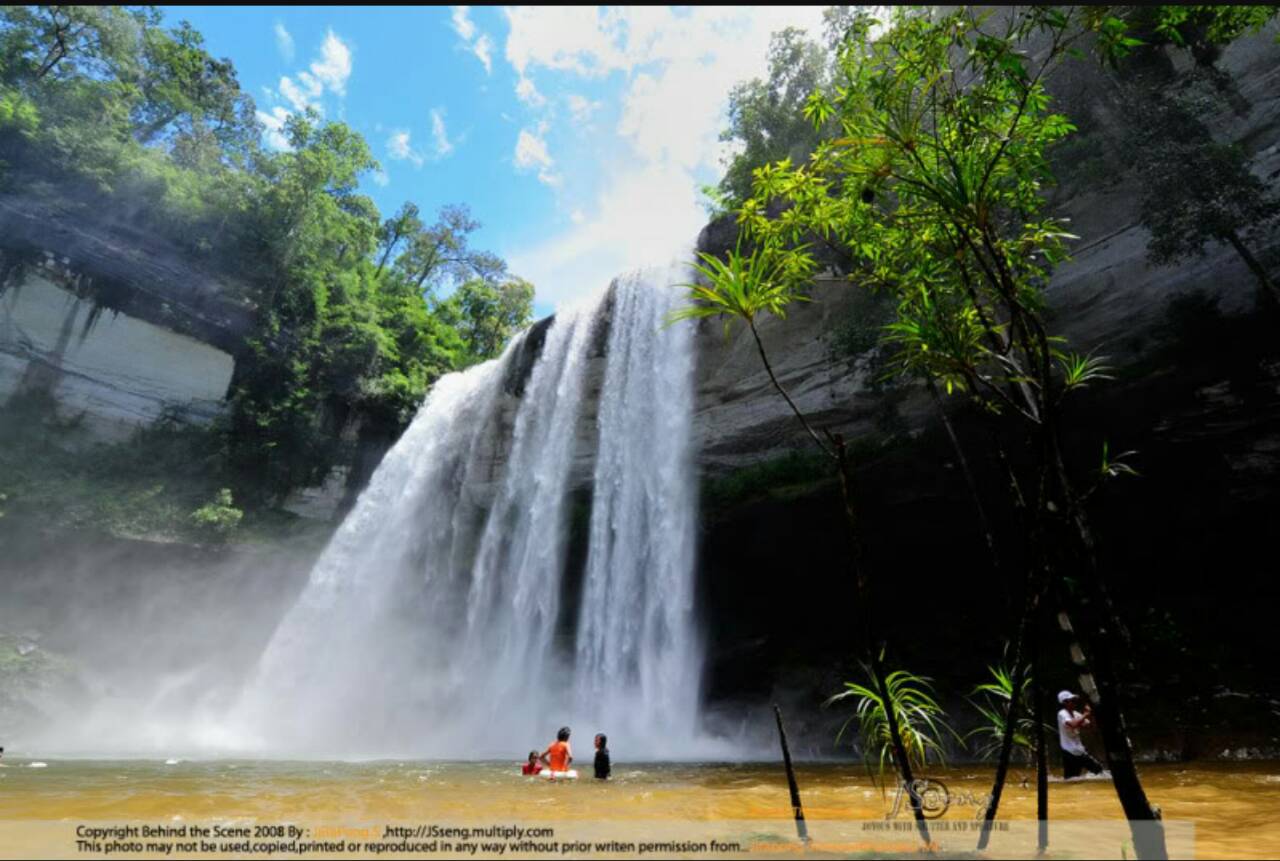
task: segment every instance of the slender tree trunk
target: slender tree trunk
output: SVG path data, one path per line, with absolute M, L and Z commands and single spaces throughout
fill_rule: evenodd
M 388 244 L 376 267 L 375 277 L 379 276 L 392 253 L 395 247 L 402 237 L 396 235 Z
M 753 321 L 748 319 L 747 323 L 770 381 L 796 416 L 805 430 L 818 448 L 829 455 L 833 454 L 824 443 L 791 398 L 786 390 L 779 382 L 776 377 L 769 361 L 761 339 Z
M 1035 740 L 1037 811 L 1038 833 L 1038 851 L 1042 854 L 1046 852 L 1049 844 L 1048 784 L 1047 755 L 1045 735 L 1045 717 L 1044 713 L 1045 695 L 1042 682 L 1042 669 L 1040 659 L 1040 643 L 1043 609 L 1039 610 L 1033 620 L 1029 636 L 1029 648 L 1032 678 L 1032 693 Z
M 1224 238 L 1235 250 L 1258 281 L 1263 296 L 1271 305 L 1273 310 L 1280 309 L 1280 289 L 1270 278 L 1265 268 L 1248 249 L 1235 231 L 1231 231 Z
M 1159 814 L 1150 803 L 1142 786 L 1133 757 L 1122 708 L 1119 701 L 1119 685 L 1114 672 L 1114 658 L 1111 648 L 1115 633 L 1104 618 L 1098 618 L 1097 608 L 1102 604 L 1091 584 L 1086 583 L 1086 592 L 1093 592 L 1078 612 L 1090 634 L 1081 637 L 1088 652 L 1088 662 L 1095 691 L 1093 695 L 1096 722 L 1103 744 L 1108 767 L 1120 802 L 1130 826 L 1136 853 L 1141 859 L 1167 859 L 1168 853 Z
M 902 739 L 896 712 L 890 699 L 883 666 L 872 628 L 873 615 L 870 611 L 871 593 L 864 566 L 860 562 L 857 516 L 853 501 L 852 472 L 842 434 L 827 433 L 833 447 L 828 448 L 776 378 L 753 320 L 748 318 L 747 323 L 770 381 L 786 402 L 818 448 L 836 460 L 846 524 L 847 555 L 857 593 L 856 602 L 866 655 L 877 692 L 884 706 L 893 755 L 904 788 L 908 794 L 921 839 L 928 846 L 931 840 L 921 801 Z
M 992 824 L 996 817 L 1011 758 L 1021 703 L 1021 693 L 1026 677 L 1026 670 L 1023 658 L 1029 626 L 1038 609 L 1040 596 L 1039 578 L 1029 574 L 1025 585 L 1026 595 L 1015 638 L 1011 679 L 1012 688 L 990 801 L 985 812 L 984 822 L 977 847 L 978 851 L 984 850 L 989 843 Z
M 806 844 L 810 841 L 802 805 L 780 709 L 778 705 L 774 703 L 774 708 L 786 775 L 788 781 L 789 793 L 799 839 Z
M 58 44 L 50 50 L 38 71 L 35 77 L 37 81 L 41 81 L 66 55 L 67 51 L 65 46 L 59 37 Z
M 1115 644 L 1127 645 L 1128 637 L 1110 598 L 1097 564 L 1094 539 L 1086 515 L 1079 505 L 1066 471 L 1055 426 L 1049 425 L 1044 429 L 1050 479 L 1056 484 L 1063 511 L 1059 521 L 1063 563 L 1073 570 L 1083 588 L 1077 612 L 1086 630 L 1081 639 L 1088 652 L 1098 728 L 1117 795 L 1130 825 L 1136 854 L 1142 859 L 1167 859 L 1168 853 L 1159 815 L 1147 798 L 1136 768 L 1124 718 L 1116 667 Z
M 932 843 L 921 800 L 917 789 L 901 734 L 895 707 L 890 698 L 880 651 L 877 647 L 872 627 L 872 615 L 870 611 L 871 593 L 864 566 L 860 563 L 856 512 L 853 504 L 852 477 L 843 436 L 834 433 L 833 438 L 839 470 L 841 490 L 846 519 L 847 552 L 857 592 L 858 613 L 864 640 L 864 647 L 870 662 L 870 669 L 877 692 L 883 704 L 889 731 L 891 747 L 903 786 L 908 794 L 919 834 L 926 847 Z
M 150 143 L 161 131 L 178 117 L 178 112 L 173 112 L 154 121 L 142 130 L 138 132 L 137 139 L 139 143 L 145 145 Z
M 996 574 L 1000 579 L 1005 592 L 1005 599 L 1007 604 L 1013 603 L 1009 594 L 1009 584 L 1002 574 L 1003 570 L 993 531 L 962 445 L 947 414 L 943 401 L 931 376 L 925 376 L 927 387 L 938 410 L 942 423 L 956 456 L 972 500 L 979 524 Z

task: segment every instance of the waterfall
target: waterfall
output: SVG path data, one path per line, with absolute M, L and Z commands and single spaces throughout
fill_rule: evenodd
M 614 747 L 642 759 L 698 754 L 698 708 L 702 661 L 693 604 L 696 499 L 691 442 L 693 359 L 690 325 L 665 326 L 665 317 L 678 299 L 673 269 L 619 279 L 606 292 L 515 339 L 500 358 L 438 380 L 411 425 L 387 456 L 317 562 L 296 604 L 280 623 L 241 699 L 235 720 L 256 747 L 325 756 L 412 755 L 451 758 L 516 757 L 549 741 L 562 723 L 574 726 L 580 761 L 590 749 L 590 734 L 606 731 Z M 570 555 L 571 533 L 587 544 Z
M 695 529 L 691 435 L 693 354 L 687 326 L 664 328 L 664 319 L 671 307 L 669 291 L 646 289 L 643 278 L 631 276 L 617 290 L 608 347 L 609 358 L 600 400 L 598 453 L 594 473 L 589 547 L 577 637 L 576 694 L 580 711 L 635 738 L 659 734 L 675 741 L 694 737 L 702 659 L 692 624 Z

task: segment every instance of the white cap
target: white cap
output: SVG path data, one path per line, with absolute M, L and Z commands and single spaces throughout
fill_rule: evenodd
M 1075 694 L 1068 690 L 1064 690 L 1058 693 L 1058 702 L 1061 704 L 1073 699 L 1077 698 Z

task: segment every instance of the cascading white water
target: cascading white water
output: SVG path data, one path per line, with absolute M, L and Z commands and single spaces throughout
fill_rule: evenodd
M 692 619 L 695 532 L 691 437 L 693 355 L 687 326 L 664 326 L 672 304 L 671 291 L 646 289 L 643 277 L 633 276 L 620 284 L 615 296 L 608 350 L 609 359 L 600 400 L 598 454 L 594 473 L 590 539 L 577 636 L 576 691 L 579 711 L 633 739 L 645 739 L 648 745 L 680 743 L 695 737 L 702 654 Z
M 695 507 L 690 425 L 693 358 L 689 325 L 666 326 L 664 318 L 678 298 L 671 271 L 628 277 L 583 307 L 557 314 L 518 399 L 513 391 L 532 343 L 527 332 L 497 360 L 440 380 L 400 441 L 394 446 L 319 560 L 303 593 L 272 639 L 238 708 L 237 723 L 270 751 L 342 756 L 393 754 L 459 758 L 517 755 L 548 740 L 560 724 L 576 725 L 579 734 L 605 730 L 632 757 L 695 756 L 699 751 L 697 721 L 702 659 L 693 610 Z M 600 387 L 585 573 L 569 570 L 567 552 L 577 435 L 596 384 Z M 602 382 L 590 371 L 603 325 L 608 327 Z

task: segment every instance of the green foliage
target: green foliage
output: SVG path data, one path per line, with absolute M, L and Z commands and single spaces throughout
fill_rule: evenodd
M 1079 12 L 1082 27 L 1095 36 L 1095 49 L 1100 59 L 1114 66 L 1140 48 L 1172 45 L 1188 49 L 1200 66 L 1212 66 L 1220 55 L 1222 48 L 1241 36 L 1257 33 L 1273 19 L 1279 11 L 1275 5 L 1153 5 L 1149 6 L 1091 6 Z
M 78 77 L 132 80 L 136 76 L 144 29 L 155 24 L 156 14 L 149 6 L 7 6 L 0 21 L 0 52 L 5 58 L 4 75 L 11 80 L 69 80 Z
M 58 417 L 48 399 L 32 396 L 10 401 L 0 413 L 0 475 L 6 496 L 4 521 L 18 528 L 33 522 L 51 530 L 88 530 L 126 538 L 140 538 L 153 541 L 205 541 L 212 534 L 192 520 L 192 511 L 215 499 L 231 477 L 226 455 L 227 435 L 220 427 L 194 427 L 166 415 L 128 439 L 113 443 L 91 443 L 75 417 Z M 322 524 L 302 521 L 291 513 L 260 508 L 248 509 L 231 537 L 240 542 L 303 538 L 311 540 L 328 531 Z
M 1091 354 L 1084 355 L 1053 350 L 1053 355 L 1061 370 L 1064 389 L 1084 388 L 1093 381 L 1114 379 L 1103 357 L 1096 357 Z
M 232 493 L 229 488 L 221 488 L 211 501 L 192 512 L 191 519 L 198 529 L 212 536 L 218 540 L 224 540 L 239 526 L 244 512 L 234 506 Z
M 727 211 L 750 197 L 753 171 L 764 165 L 785 159 L 801 164 L 814 151 L 823 134 L 804 119 L 800 110 L 812 92 L 830 87 L 831 60 L 828 52 L 797 28 L 787 28 L 772 35 L 769 49 L 767 78 L 738 83 L 729 94 L 729 127 L 721 133 L 720 140 L 734 144 L 734 154 L 726 161 L 726 171 L 713 200 L 718 210 Z
M 1215 141 L 1207 125 L 1191 107 L 1170 94 L 1143 91 L 1128 94 L 1126 109 L 1141 101 L 1145 121 L 1127 126 L 1121 149 L 1137 170 L 1141 187 L 1140 220 L 1151 233 L 1147 251 L 1152 263 L 1165 264 L 1203 255 L 1207 243 L 1243 242 L 1271 225 L 1280 214 L 1280 199 L 1270 193 L 1265 182 L 1251 171 L 1248 157 L 1240 146 Z
M 831 337 L 831 351 L 834 358 L 853 358 L 868 353 L 880 345 L 886 334 L 885 327 L 893 317 L 894 307 L 886 296 L 860 290 L 853 299 L 849 312 L 833 329 Z
M 1125 461 L 1137 453 L 1131 450 L 1112 455 L 1109 451 L 1109 443 L 1105 440 L 1102 445 L 1102 453 L 1099 471 L 1100 478 L 1104 480 L 1118 477 L 1122 475 L 1135 476 L 1139 475 L 1138 471 Z
M 0 474 L 4 481 L 8 513 L 14 520 L 37 516 L 45 526 L 96 529 L 123 536 L 170 540 L 185 537 L 191 522 L 186 517 L 193 507 L 214 493 L 210 483 L 221 461 L 219 434 L 163 420 L 121 443 L 88 445 L 75 419 L 58 418 L 49 399 L 33 394 L 10 399 L 0 421 Z
M 756 170 L 753 194 L 738 213 L 747 238 L 783 254 L 815 234 L 848 250 L 855 263 L 852 279 L 889 292 L 897 304 L 896 319 L 887 326 L 885 339 L 894 349 L 894 364 L 902 374 L 935 378 L 947 392 L 964 391 L 995 412 L 1014 411 L 1035 421 L 1065 388 L 1060 374 L 1052 377 L 1054 343 L 1042 329 L 1043 289 L 1072 237 L 1061 220 L 1042 216 L 1045 187 L 1053 182 L 1046 153 L 1075 130 L 1068 118 L 1053 112 L 1042 81 L 1048 68 L 1065 53 L 1082 28 L 1056 7 L 1033 7 L 992 26 L 984 12 L 968 9 L 932 16 L 897 13 L 875 39 L 868 27 L 851 27 L 840 50 L 834 98 L 817 91 L 804 108 L 815 124 L 837 123 L 841 136 L 821 143 L 808 165 L 795 167 L 783 162 Z M 1032 60 L 1018 46 L 1036 35 L 1046 40 L 1047 50 Z
M 497 282 L 476 278 L 465 282 L 447 299 L 437 305 L 437 312 L 461 334 L 467 345 L 467 364 L 495 358 L 514 334 L 528 325 L 532 318 L 534 291 L 533 284 L 518 278 Z
M 785 318 L 788 305 L 794 301 L 808 301 L 800 291 L 810 280 L 815 264 L 803 248 L 794 248 L 783 254 L 775 253 L 769 246 L 760 245 L 749 255 L 742 254 L 740 247 L 729 252 L 724 260 L 701 251 L 698 255 L 702 262 L 693 264 L 693 268 L 705 279 L 707 283 L 686 285 L 692 304 L 677 310 L 670 315 L 670 321 L 724 316 L 726 337 L 731 323 L 736 318 L 753 326 L 757 317 L 766 313 Z
M 949 734 L 959 742 L 964 742 L 948 724 L 945 712 L 936 700 L 930 679 L 902 670 L 889 672 L 885 677 L 887 700 L 878 693 L 871 672 L 867 669 L 867 684 L 844 682 L 845 690 L 832 696 L 823 705 L 827 707 L 850 700 L 856 703 L 855 712 L 842 726 L 837 738 L 837 744 L 851 724 L 858 723 L 859 745 L 864 762 L 871 773 L 873 759 L 877 764 L 881 777 L 892 763 L 893 753 L 888 720 L 888 707 L 894 710 L 906 755 L 914 768 L 928 765 L 931 757 L 939 764 L 946 763 L 942 741 L 944 734 Z
M 29 139 L 38 131 L 40 123 L 39 112 L 33 103 L 16 90 L 0 87 L 0 133 L 9 134 L 15 133 Z
M 973 689 L 972 696 L 980 699 L 970 701 L 982 718 L 983 724 L 966 735 L 966 739 L 977 738 L 979 743 L 975 751 L 982 759 L 992 759 L 998 756 L 1006 730 L 1008 709 L 1013 696 L 1012 670 L 1004 666 L 989 667 L 991 681 L 980 684 Z M 1019 716 L 1016 722 L 1013 740 L 1013 753 L 1027 765 L 1033 764 L 1035 751 L 1035 724 L 1030 694 L 1032 681 L 1030 671 L 1026 669 L 1019 692 Z
M 92 210 L 118 213 L 118 221 L 162 237 L 242 289 L 236 298 L 255 311 L 255 325 L 238 348 L 223 455 L 238 499 L 253 507 L 280 499 L 294 487 L 318 482 L 351 456 L 348 431 L 357 424 L 392 436 L 409 421 L 428 388 L 442 375 L 493 355 L 530 314 L 533 286 L 508 275 L 503 260 L 468 243 L 479 224 L 464 206 L 445 206 L 429 227 L 411 202 L 384 222 L 372 200 L 358 191 L 361 177 L 378 166 L 362 136 L 341 122 L 325 120 L 313 111 L 291 116 L 284 127 L 286 149 L 263 151 L 252 98 L 241 89 L 231 62 L 208 55 L 201 35 L 187 23 L 165 29 L 151 7 L 10 6 L 0 8 L 0 164 L 8 187 L 43 188 Z
M 145 145 L 168 132 L 191 144 L 204 143 L 215 153 L 223 146 L 232 152 L 249 149 L 248 142 L 256 136 L 253 100 L 240 90 L 234 68 L 229 60 L 215 60 L 203 50 L 203 36 L 184 20 L 172 32 L 150 26 L 143 33 L 144 68 L 136 83 L 142 96 L 134 110 L 133 122 L 136 137 Z
M 1147 12 L 1149 26 L 1153 29 L 1161 41 L 1188 48 L 1199 63 L 1209 65 L 1216 61 L 1222 47 L 1242 36 L 1257 33 L 1273 19 L 1280 10 L 1274 5 L 1162 5 L 1149 8 Z

